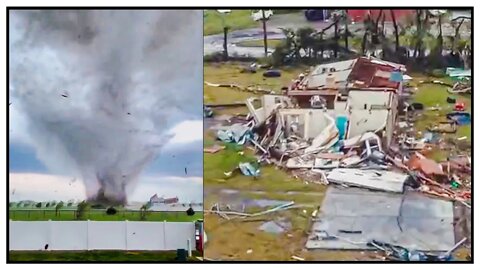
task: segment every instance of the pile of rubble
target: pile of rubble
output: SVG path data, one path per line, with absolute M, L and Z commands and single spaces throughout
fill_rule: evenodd
M 471 189 L 471 163 L 469 152 L 453 154 L 445 161 L 438 163 L 426 157 L 428 151 L 439 146 L 445 148 L 453 143 L 443 138 L 442 134 L 456 131 L 456 126 L 462 124 L 456 119 L 431 127 L 429 133 L 425 133 L 423 138 L 417 139 L 418 132 L 412 127 L 417 115 L 423 108 L 423 104 L 411 104 L 407 102 L 412 91 L 405 86 L 405 68 L 401 65 L 363 57 L 358 59 L 340 62 L 335 66 L 319 66 L 306 75 L 300 74 L 283 95 L 264 95 L 258 98 L 250 98 L 245 102 L 250 113 L 240 122 L 219 128 L 217 138 L 224 142 L 247 146 L 254 150 L 258 157 L 258 164 L 241 163 L 238 168 L 243 174 L 259 178 L 262 164 L 273 164 L 291 172 L 295 177 L 313 183 L 327 185 L 333 184 L 343 187 L 354 187 L 391 193 L 404 194 L 406 190 L 450 201 L 458 201 L 470 209 Z M 395 250 L 396 246 L 382 243 L 383 250 Z M 453 89 L 467 89 L 459 84 Z M 455 143 L 461 143 L 464 139 L 458 137 Z M 232 172 L 225 172 L 228 177 Z M 219 213 L 217 208 L 211 210 Z
M 424 193 L 464 202 L 470 199 L 470 185 L 471 165 L 469 156 L 457 156 L 439 164 L 421 154 L 427 144 L 425 140 L 415 141 L 412 137 L 398 136 L 399 147 L 392 145 L 384 150 L 384 138 L 378 135 L 381 131 L 371 131 L 349 138 L 345 138 L 346 121 L 344 117 L 333 118 L 326 110 L 310 109 L 300 109 L 293 107 L 289 97 L 265 95 L 262 100 L 277 99 L 283 101 L 276 104 L 267 115 L 263 106 L 255 110 L 251 105 L 254 99 L 247 100 L 247 107 L 252 107 L 251 116 L 246 119 L 244 124 L 238 123 L 218 131 L 217 136 L 219 140 L 240 145 L 250 144 L 259 155 L 260 163 L 274 164 L 287 169 L 303 180 L 324 184 L 335 183 L 342 185 L 363 187 L 371 189 L 403 193 L 405 185 Z M 238 164 L 244 175 L 259 176 L 259 170 L 247 168 L 249 164 Z

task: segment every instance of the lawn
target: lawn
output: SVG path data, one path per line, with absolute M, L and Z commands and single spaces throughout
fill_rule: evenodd
M 416 130 L 422 132 L 422 134 L 427 131 L 427 127 L 437 122 L 446 120 L 446 114 L 451 112 L 454 105 L 446 102 L 447 97 L 454 97 L 459 102 L 465 103 L 465 111 L 471 113 L 472 104 L 471 99 L 471 95 L 459 95 L 461 94 L 452 95 L 447 92 L 448 87 L 436 84 L 419 84 L 419 81 L 424 80 L 439 80 L 448 83 L 454 83 L 449 77 L 439 78 L 431 78 L 420 75 L 421 76 L 414 76 L 414 80 L 412 81 L 412 85 L 418 87 L 418 89 L 413 98 L 414 101 L 424 104 L 424 108 L 440 106 L 441 110 L 438 111 L 424 110 L 420 118 L 416 121 L 415 126 Z M 459 138 L 465 136 L 467 137 L 467 141 L 471 141 L 471 125 L 465 125 L 463 126 L 458 126 L 456 134 L 445 134 L 444 137 Z M 438 149 L 434 149 L 428 156 L 438 161 L 444 161 L 448 155 L 448 152 Z
M 140 261 L 146 262 L 163 261 L 176 261 L 176 251 L 51 251 L 47 252 L 41 251 L 9 251 L 8 260 L 11 262 L 23 262 L 48 261 L 71 262 L 84 262 L 88 261 L 95 262 L 116 262 L 133 261 L 131 262 Z M 188 258 L 188 261 L 196 261 L 198 260 L 194 257 L 201 256 L 199 252 L 193 250 L 192 257 Z
M 211 35 L 216 34 L 223 33 L 223 29 L 222 16 L 224 16 L 226 25 L 229 27 L 229 31 L 244 29 L 249 28 L 254 28 L 259 26 L 259 23 L 252 20 L 251 15 L 251 10 L 232 10 L 230 14 L 223 15 L 215 10 L 204 10 L 204 35 Z
M 35 221 L 44 221 L 48 220 L 61 221 L 70 221 L 75 220 L 75 210 L 61 210 L 57 215 L 54 210 L 9 210 L 9 218 L 12 220 Z M 141 221 L 140 211 L 119 211 L 114 215 L 107 215 L 104 210 L 90 210 L 84 216 L 83 220 L 106 221 L 121 221 L 125 220 L 134 221 Z M 196 213 L 192 216 L 188 216 L 185 212 L 155 212 L 151 211 L 147 212 L 145 221 L 157 221 L 180 222 L 186 222 L 195 221 L 199 219 L 203 219 L 203 213 Z
M 291 83 L 292 79 L 296 78 L 300 73 L 304 72 L 308 67 L 304 66 L 296 67 L 285 67 L 281 69 L 282 73 L 280 78 L 266 78 L 262 75 L 264 70 L 260 69 L 255 73 L 242 73 L 241 71 L 243 67 L 247 65 L 246 63 L 208 63 L 204 65 L 204 81 L 212 83 L 230 83 L 237 84 L 241 86 L 249 86 L 253 85 L 263 89 L 273 90 L 276 93 L 280 93 L 283 86 L 287 86 Z M 204 103 L 221 103 L 244 102 L 249 97 L 253 96 L 253 93 L 245 92 L 229 88 L 222 88 L 205 85 L 204 90 Z
M 261 166 L 260 171 L 260 177 L 255 180 L 251 177 L 239 174 L 226 179 L 224 172 L 230 171 L 236 167 L 241 162 L 255 161 L 256 159 L 251 151 L 243 150 L 244 154 L 240 156 L 233 147 L 229 146 L 226 149 L 214 154 L 204 153 L 204 185 L 208 187 L 218 187 L 243 190 L 243 189 L 252 190 L 261 190 L 269 192 L 279 192 L 294 191 L 307 192 L 316 191 L 323 192 L 326 188 L 321 185 L 309 185 L 300 180 L 293 178 L 287 171 L 269 165 Z
M 276 235 L 260 231 L 257 227 L 262 224 L 263 220 L 224 220 L 213 214 L 205 214 L 205 228 L 208 238 L 205 251 L 205 257 L 216 259 L 231 260 L 289 260 L 293 254 L 311 259 L 331 258 L 337 256 L 333 253 L 304 252 L 304 245 L 309 227 L 309 217 L 316 206 L 321 203 L 326 187 L 322 185 L 308 184 L 301 180 L 293 178 L 290 173 L 274 166 L 262 165 L 260 169 L 260 177 L 256 179 L 240 174 L 227 178 L 224 173 L 237 167 L 239 162 L 250 162 L 256 160 L 251 150 L 234 144 L 227 144 L 225 149 L 213 154 L 204 153 L 204 181 L 205 193 L 204 204 L 206 208 L 217 202 L 222 203 L 221 195 L 218 191 L 222 189 L 234 189 L 239 191 L 239 196 L 243 199 L 265 199 L 293 201 L 297 204 L 306 204 L 305 208 L 289 210 L 259 218 L 287 218 L 292 224 L 291 230 L 284 234 Z M 298 74 L 305 71 L 305 67 L 284 68 L 281 78 L 263 78 L 261 71 L 254 74 L 240 72 L 242 64 L 236 63 L 205 64 L 205 81 L 213 83 L 233 83 L 241 85 L 258 85 L 266 89 L 279 93 L 282 86 L 288 85 Z M 209 87 L 205 86 L 205 103 L 226 103 L 242 101 L 256 94 L 225 88 Z M 204 135 L 204 146 L 223 143 L 216 141 L 214 131 L 207 130 Z M 217 109 L 215 115 L 233 114 L 232 109 Z M 343 253 L 344 258 L 351 258 L 351 254 Z M 249 209 L 247 211 L 257 211 L 261 209 Z M 252 253 L 247 253 L 248 249 L 252 249 Z M 293 191 L 298 192 L 292 194 L 287 191 Z M 247 108 L 242 108 L 244 114 Z

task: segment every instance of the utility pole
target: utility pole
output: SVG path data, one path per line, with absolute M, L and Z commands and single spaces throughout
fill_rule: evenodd
M 223 60 L 226 61 L 228 60 L 228 48 L 227 37 L 229 28 L 226 24 L 225 16 L 232 11 L 229 10 L 216 10 L 221 14 L 223 30 L 224 36 L 223 49 Z
M 223 50 L 224 48 L 223 52 L 223 56 L 225 62 L 226 61 L 228 60 L 228 56 L 227 41 L 228 27 L 226 26 L 223 27 L 224 33 L 224 37 Z
M 264 53 L 266 58 L 268 55 L 267 48 L 267 39 L 266 22 L 267 18 L 265 16 L 265 10 L 262 9 L 262 22 L 263 26 L 264 40 Z

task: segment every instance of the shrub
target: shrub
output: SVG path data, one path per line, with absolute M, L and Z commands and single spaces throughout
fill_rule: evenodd
M 195 215 L 195 212 L 191 206 L 186 212 L 188 216 L 192 216 Z
M 109 215 L 114 215 L 118 212 L 117 211 L 114 207 L 110 207 L 106 210 L 106 214 Z

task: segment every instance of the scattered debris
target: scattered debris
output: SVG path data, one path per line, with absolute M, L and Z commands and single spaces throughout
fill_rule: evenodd
M 294 255 L 292 255 L 291 258 L 298 261 L 305 261 L 305 259 Z
M 447 97 L 446 102 L 451 104 L 455 104 L 456 102 L 456 98 L 452 97 Z
M 204 106 L 204 118 L 209 118 L 213 117 L 213 111 L 210 107 L 206 106 Z
M 456 124 L 460 126 L 470 124 L 471 120 L 471 118 L 470 113 L 464 112 L 453 112 L 455 113 L 450 113 L 446 115 L 447 119 L 455 121 Z
M 433 177 L 439 179 L 437 178 L 441 178 L 445 179 L 446 175 L 443 171 L 442 166 L 434 161 L 430 159 L 428 159 L 424 156 L 417 152 L 415 152 L 408 162 L 408 165 L 409 169 L 414 170 L 418 170 L 420 171 L 427 176 Z
M 441 121 L 436 125 L 427 127 L 427 130 L 431 132 L 442 133 L 456 133 L 457 129 L 457 125 L 455 121 Z
M 268 70 L 263 73 L 264 78 L 265 77 L 281 77 L 281 71 L 279 70 Z
M 252 137 L 252 133 L 250 129 L 248 127 L 238 123 L 234 124 L 228 128 L 218 130 L 217 134 L 217 138 L 224 142 L 235 143 L 241 145 L 245 144 L 247 140 L 248 140 Z
M 249 176 L 258 177 L 260 174 L 260 170 L 261 169 L 257 168 L 250 163 L 246 162 L 242 163 L 239 163 L 238 167 L 242 173 L 243 174 L 247 176 Z
M 457 102 L 456 104 L 455 102 L 454 111 L 464 111 L 465 109 L 465 104 L 460 102 Z
M 327 179 L 331 182 L 342 184 L 346 184 L 349 186 L 354 186 L 365 187 L 371 189 L 402 193 L 404 189 L 404 185 L 409 176 L 406 174 L 402 174 L 394 172 L 378 170 L 346 169 L 348 168 L 342 169 L 338 168 L 331 171 L 328 175 Z
M 216 144 L 214 145 L 213 146 L 204 148 L 204 152 L 209 153 L 216 153 L 226 148 L 225 146 L 221 146 Z
M 229 178 L 235 172 L 256 178 L 260 175 L 260 166 L 271 165 L 287 170 L 300 182 L 327 185 L 329 191 L 337 185 L 340 191 L 330 197 L 326 196 L 321 210 L 316 209 L 310 214 L 302 208 L 295 213 L 314 221 L 311 233 L 306 244 L 307 248 L 348 249 L 377 249 L 386 253 L 384 258 L 407 261 L 450 260 L 451 254 L 432 255 L 423 251 L 447 250 L 454 244 L 454 237 L 451 225 L 453 221 L 452 202 L 456 200 L 470 209 L 471 189 L 471 165 L 469 148 L 470 143 L 466 136 L 455 138 L 447 133 L 456 133 L 458 126 L 471 124 L 471 115 L 466 110 L 465 105 L 455 94 L 471 92 L 471 82 L 465 78 L 452 85 L 438 80 L 424 81 L 419 83 L 432 83 L 448 87 L 447 103 L 456 105 L 426 107 L 423 103 L 410 102 L 409 97 L 417 90 L 400 83 L 407 79 L 404 66 L 372 58 L 361 57 L 357 59 L 322 65 L 310 70 L 308 74 L 300 74 L 281 95 L 266 94 L 262 96 L 249 98 L 244 102 L 250 114 L 238 117 L 239 121 L 218 129 L 217 138 L 224 143 L 234 143 L 251 149 L 256 153 L 257 163 L 241 162 L 233 171 L 223 173 Z M 238 219 L 249 222 L 253 218 L 284 210 L 302 207 L 291 202 L 282 202 L 274 205 L 264 205 L 272 208 L 255 213 L 246 213 L 244 208 L 240 211 L 216 208 L 206 212 L 214 213 L 227 220 Z M 424 110 L 434 111 L 428 113 L 442 117 L 448 112 L 445 121 L 439 121 L 427 127 L 427 131 L 415 130 L 415 121 L 422 120 Z M 269 233 L 283 233 L 288 230 L 276 219 L 266 215 L 266 220 L 258 228 Z M 427 157 L 433 150 L 449 151 L 449 159 L 437 162 Z M 231 88 L 248 91 L 253 89 L 233 84 L 213 84 L 206 82 L 209 86 Z M 268 70 L 262 75 L 266 77 L 282 76 L 275 70 Z M 246 68 L 245 72 L 257 72 L 257 65 Z M 466 77 L 467 72 L 458 72 L 454 77 Z M 215 145 L 211 152 L 218 152 L 221 146 Z M 422 251 L 407 249 L 413 246 Z M 245 152 L 236 150 L 241 155 Z
M 431 80 L 427 81 L 419 81 L 419 84 L 436 84 L 444 86 L 453 87 L 453 85 L 448 83 L 443 82 L 438 80 Z
M 291 228 L 291 224 L 289 223 L 278 221 L 268 221 L 259 226 L 258 230 L 264 231 L 269 233 L 278 234 L 284 233 L 285 231 L 290 229 Z

